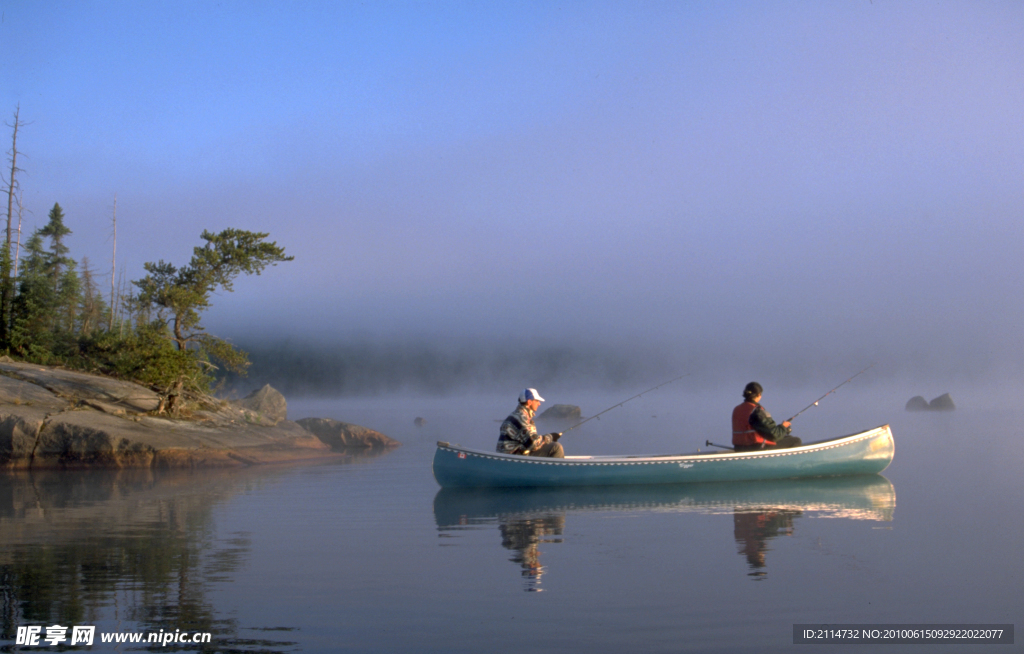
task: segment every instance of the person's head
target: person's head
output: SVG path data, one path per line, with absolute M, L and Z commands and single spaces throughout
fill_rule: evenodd
M 534 388 L 527 388 L 519 395 L 519 400 L 520 404 L 524 404 L 533 411 L 536 411 L 544 400 Z
M 762 386 L 756 382 L 750 382 L 744 387 L 743 396 L 746 401 L 757 402 L 760 398 L 763 392 Z

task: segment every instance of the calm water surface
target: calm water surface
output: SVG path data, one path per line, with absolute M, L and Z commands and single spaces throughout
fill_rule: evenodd
M 882 477 L 661 487 L 473 492 L 439 491 L 429 469 L 435 441 L 442 439 L 489 450 L 514 399 L 479 395 L 440 399 L 399 397 L 291 402 L 290 417 L 329 416 L 379 429 L 405 443 L 402 448 L 378 457 L 309 466 L 159 474 L 146 471 L 11 474 L 0 476 L 0 584 L 3 618 L 0 650 L 21 651 L 13 642 L 17 625 L 96 625 L 99 631 L 208 631 L 214 635 L 206 651 L 297 652 L 445 652 L 928 651 L 928 646 L 792 645 L 793 623 L 1022 623 L 1024 463 L 1016 414 L 983 395 L 958 397 L 959 410 L 940 414 L 904 413 L 906 391 L 846 390 L 799 418 L 796 431 L 806 442 L 890 423 L 896 438 L 896 459 Z M 725 442 L 733 399 L 725 393 L 660 392 L 640 398 L 565 436 L 569 453 L 659 453 L 695 451 L 707 438 Z M 794 413 L 823 391 L 766 393 L 764 401 L 779 420 Z M 587 416 L 632 394 L 548 393 L 548 400 L 581 405 Z M 950 646 L 940 651 L 1020 651 L 1020 646 Z

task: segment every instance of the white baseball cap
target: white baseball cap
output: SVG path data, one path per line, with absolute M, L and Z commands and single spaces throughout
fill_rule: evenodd
M 536 400 L 542 402 L 546 401 L 539 395 L 537 390 L 533 388 L 527 388 L 519 395 L 519 402 L 524 403 L 530 400 Z

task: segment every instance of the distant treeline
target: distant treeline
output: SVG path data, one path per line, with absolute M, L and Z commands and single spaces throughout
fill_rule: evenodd
M 570 384 L 576 387 L 614 387 L 648 382 L 674 372 L 671 362 L 650 354 L 627 353 L 609 346 L 530 345 L 480 342 L 455 345 L 434 345 L 422 342 L 384 343 L 361 342 L 328 344 L 281 340 L 245 342 L 239 344 L 249 354 L 250 366 L 246 377 L 228 373 L 223 379 L 226 387 L 240 393 L 267 383 L 288 395 L 359 395 L 406 391 L 431 394 L 442 394 L 470 389 L 504 389 L 521 386 L 549 387 L 554 384 Z

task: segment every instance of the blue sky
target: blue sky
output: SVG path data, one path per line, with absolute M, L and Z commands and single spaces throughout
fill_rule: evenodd
M 1024 247 L 1024 4 L 1017 2 L 864 2 L 333 2 L 0 2 L 0 113 L 10 118 L 18 104 L 25 126 L 18 135 L 27 231 L 44 223 L 54 201 L 65 209 L 73 254 L 108 270 L 110 213 L 117 194 L 119 259 L 129 279 L 141 278 L 143 261 L 186 262 L 202 230 L 230 227 L 267 231 L 297 259 L 237 284 L 235 293 L 217 298 L 208 322 L 219 335 L 280 334 L 329 337 L 526 338 L 644 343 L 711 357 L 756 357 L 781 365 L 797 351 L 813 360 L 905 357 L 904 365 L 945 370 L 980 361 L 1024 363 L 1021 253 Z

